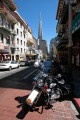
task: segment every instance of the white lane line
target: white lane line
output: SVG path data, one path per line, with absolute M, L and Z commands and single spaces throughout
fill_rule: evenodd
M 37 71 L 37 69 L 34 71 L 32 72 L 28 75 L 23 78 L 24 79 L 25 79 L 35 72 L 36 71 Z

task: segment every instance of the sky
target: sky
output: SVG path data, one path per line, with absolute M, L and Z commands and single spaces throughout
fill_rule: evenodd
M 44 38 L 47 42 L 49 46 L 51 38 L 53 38 L 57 36 L 56 29 L 57 22 L 56 17 L 57 10 L 58 4 L 58 0 L 14 0 L 15 3 L 18 8 L 17 10 L 21 17 L 22 17 L 32 30 L 32 33 L 34 37 L 38 38 L 38 30 L 39 26 L 40 14 L 41 13 L 42 22 L 43 38 L 43 40 Z

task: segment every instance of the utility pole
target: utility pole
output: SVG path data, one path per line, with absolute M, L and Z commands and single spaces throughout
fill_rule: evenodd
M 68 27 L 69 33 L 68 36 L 69 34 L 68 43 L 68 75 L 70 79 L 72 76 L 72 48 L 73 44 L 72 37 L 72 4 L 75 4 L 76 2 L 76 0 L 63 0 L 66 2 L 64 3 L 68 5 L 68 11 L 70 12 L 68 12 L 69 26 Z

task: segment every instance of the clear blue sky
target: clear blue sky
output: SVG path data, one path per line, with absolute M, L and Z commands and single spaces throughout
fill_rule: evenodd
M 14 0 L 14 1 L 18 8 L 18 12 L 21 16 L 28 24 L 31 29 L 32 29 L 33 34 L 37 39 L 38 35 L 38 30 L 39 22 L 40 14 L 41 12 L 42 21 L 43 37 L 43 39 L 47 40 L 48 44 L 49 45 L 51 38 L 56 37 L 57 33 L 56 32 L 56 28 L 57 22 L 56 17 L 58 2 L 58 0 Z

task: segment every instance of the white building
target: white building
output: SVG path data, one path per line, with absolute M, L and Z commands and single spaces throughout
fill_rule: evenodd
M 27 22 L 26 24 L 25 22 L 17 12 L 15 12 L 16 20 L 17 18 L 18 23 L 14 25 L 14 28 L 17 33 L 14 40 L 15 46 L 15 56 L 17 57 L 14 57 L 20 60 L 25 59 L 26 59 L 26 55 L 30 54 L 30 48 L 33 44 L 32 36 L 32 32 L 28 25 L 27 26 Z
M 10 53 L 11 55 L 12 48 L 14 48 L 14 42 L 13 44 L 14 37 L 16 33 L 14 30 L 14 24 L 18 23 L 17 22 L 17 20 L 14 15 L 14 12 L 17 8 L 13 1 L 11 0 L 5 0 L 7 1 L 4 0 L 2 1 L 0 1 L 0 60 L 8 59 L 12 59 Z
M 28 25 L 16 11 L 17 7 L 16 6 L 12 0 L 2 0 L 4 1 L 0 1 L 0 60 L 10 59 L 11 60 L 17 60 L 15 61 L 26 59 L 30 57 L 32 57 L 36 56 L 36 54 L 35 49 L 37 48 L 34 48 L 36 42 L 34 42 L 34 41 L 31 28 Z

